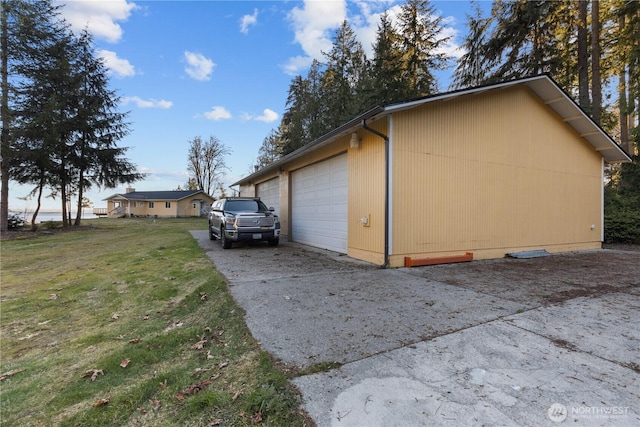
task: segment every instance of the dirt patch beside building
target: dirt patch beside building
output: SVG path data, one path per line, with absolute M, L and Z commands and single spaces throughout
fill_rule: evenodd
M 615 249 L 568 253 L 528 259 L 512 259 L 508 258 L 492 260 L 476 261 L 470 263 L 442 265 L 410 269 L 410 273 L 424 278 L 531 305 L 545 305 L 559 302 L 578 297 L 599 295 L 615 292 L 640 290 L 640 247 L 636 246 L 617 245 Z

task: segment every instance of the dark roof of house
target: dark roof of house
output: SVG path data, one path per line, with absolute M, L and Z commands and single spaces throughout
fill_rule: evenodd
M 603 157 L 608 163 L 630 162 L 631 158 L 598 124 L 592 120 L 550 76 L 545 74 L 507 81 L 432 95 L 417 99 L 378 106 L 366 112 L 319 138 L 250 175 L 243 178 L 231 185 L 232 186 L 250 182 L 254 179 L 278 169 L 283 165 L 308 153 L 332 142 L 339 138 L 357 131 L 369 121 L 374 121 L 394 113 L 428 103 L 443 100 L 447 100 L 462 96 L 519 85 L 526 86 L 540 97 L 545 104 L 554 111 L 583 138 L 593 146 Z
M 191 190 L 187 191 L 135 191 L 123 194 L 115 194 L 103 200 L 108 200 L 116 198 L 120 198 L 128 200 L 137 200 L 160 201 L 170 200 L 175 201 L 180 200 L 200 194 L 205 195 L 207 194 L 200 190 Z

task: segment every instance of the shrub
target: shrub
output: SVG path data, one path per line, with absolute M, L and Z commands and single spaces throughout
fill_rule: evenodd
M 24 227 L 24 221 L 22 217 L 18 214 L 9 214 L 8 219 L 8 229 L 18 229 Z
M 623 209 L 613 209 L 605 211 L 604 222 L 604 233 L 605 243 L 615 243 L 640 244 L 640 211 L 622 208 Z

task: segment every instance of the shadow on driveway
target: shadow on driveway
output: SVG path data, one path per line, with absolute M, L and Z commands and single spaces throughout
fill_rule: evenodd
M 284 241 L 279 247 L 239 245 L 230 250 L 222 250 L 218 241 L 209 241 L 207 231 L 193 231 L 193 236 L 227 280 L 234 298 L 245 310 L 248 327 L 264 349 L 290 367 L 300 369 L 329 362 L 341 363 L 341 368 L 293 379 L 304 396 L 304 407 L 319 425 L 512 425 L 556 425 L 547 411 L 556 402 L 566 409 L 566 419 L 608 425 L 639 425 L 640 376 L 640 252 L 594 251 L 526 260 L 505 259 L 419 268 L 386 270 L 330 252 Z M 614 418 L 611 408 L 627 408 Z M 607 412 L 595 418 L 594 411 Z

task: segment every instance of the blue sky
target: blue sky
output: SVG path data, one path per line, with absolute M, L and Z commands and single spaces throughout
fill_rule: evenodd
M 329 51 L 335 30 L 346 17 L 367 51 L 373 42 L 380 14 L 387 9 L 392 15 L 402 1 L 386 0 L 362 1 L 328 0 L 298 1 L 181 1 L 67 0 L 61 13 L 75 31 L 87 27 L 94 37 L 96 48 L 109 70 L 111 87 L 122 97 L 122 111 L 129 111 L 130 134 L 119 142 L 119 146 L 129 148 L 126 156 L 148 177 L 132 186 L 139 191 L 172 190 L 187 183 L 187 158 L 189 141 L 197 136 L 207 139 L 216 136 L 231 152 L 226 161 L 229 171 L 224 181 L 227 186 L 248 173 L 264 138 L 280 123 L 290 82 L 295 75 L 306 75 L 307 67 L 314 58 L 322 60 L 321 51 Z M 431 1 L 444 19 L 446 36 L 452 37 L 446 49 L 454 58 L 462 53 L 459 47 L 465 34 L 466 13 L 471 13 L 472 7 L 469 1 Z M 37 206 L 34 199 L 22 200 L 31 189 L 11 182 L 9 209 L 19 212 L 32 211 Z M 92 189 L 86 195 L 96 207 L 106 207 L 105 197 L 126 191 L 123 186 L 115 189 Z M 60 210 L 60 201 L 43 198 L 43 210 Z M 449 87 L 449 73 L 439 75 L 439 90 L 446 91 Z M 485 8 L 491 7 L 489 2 L 479 2 Z

